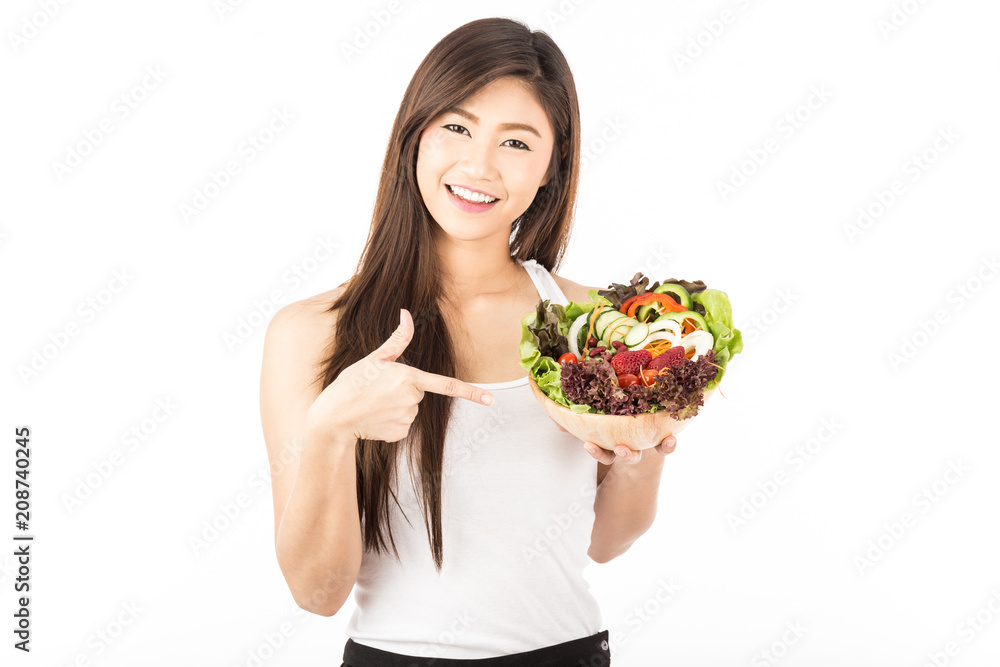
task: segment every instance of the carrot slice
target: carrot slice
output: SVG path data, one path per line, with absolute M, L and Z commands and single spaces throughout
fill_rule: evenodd
M 584 355 L 586 358 L 589 348 L 589 341 L 593 334 L 594 326 L 600 312 L 604 307 L 604 302 L 600 302 L 594 310 L 590 321 L 587 339 L 584 346 Z

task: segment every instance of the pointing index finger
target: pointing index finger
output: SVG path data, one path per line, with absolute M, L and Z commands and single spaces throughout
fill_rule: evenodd
M 485 390 L 455 378 L 427 372 L 413 367 L 415 386 L 422 390 L 444 395 L 462 398 L 478 403 L 489 405 L 493 403 L 493 396 Z

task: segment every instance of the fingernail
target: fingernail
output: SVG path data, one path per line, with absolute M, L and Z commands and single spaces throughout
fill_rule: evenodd
M 484 394 L 481 398 L 482 402 L 487 405 L 491 405 L 493 402 L 493 397 L 489 394 Z
M 616 446 L 615 451 L 616 453 L 619 457 L 624 458 L 626 454 L 626 452 L 625 448 L 617 447 Z

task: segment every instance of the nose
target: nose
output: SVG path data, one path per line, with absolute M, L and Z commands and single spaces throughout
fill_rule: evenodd
M 460 169 L 472 180 L 483 181 L 493 180 L 497 175 L 494 159 L 495 155 L 492 144 L 484 140 L 474 140 L 468 143 L 459 165 Z

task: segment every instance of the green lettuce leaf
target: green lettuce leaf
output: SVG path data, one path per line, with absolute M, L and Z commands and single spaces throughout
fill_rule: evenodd
M 521 321 L 522 336 L 518 348 L 521 366 L 529 370 L 529 374 L 543 392 L 555 402 L 576 412 L 592 412 L 591 406 L 572 404 L 566 397 L 561 387 L 561 367 L 557 360 L 549 356 L 542 355 L 539 349 L 539 340 L 532 330 L 538 319 L 538 312 L 524 316 Z M 546 304 L 548 313 L 554 313 L 558 319 L 558 329 L 562 337 L 566 335 L 572 322 L 580 315 L 594 309 L 595 303 L 579 303 L 571 301 L 565 306 L 558 304 Z
M 588 297 L 592 303 L 590 305 L 592 310 L 596 306 L 599 301 L 604 303 L 606 307 L 610 306 L 612 305 L 610 300 L 598 294 L 599 290 L 593 289 L 588 291 Z
M 721 380 L 724 375 L 727 363 L 733 356 L 742 351 L 743 345 L 741 331 L 734 327 L 730 301 L 726 293 L 716 289 L 705 289 L 691 297 L 705 308 L 705 318 L 714 339 L 713 349 L 716 357 L 716 364 L 720 366 L 716 377 L 707 385 L 706 389 L 714 389 Z

